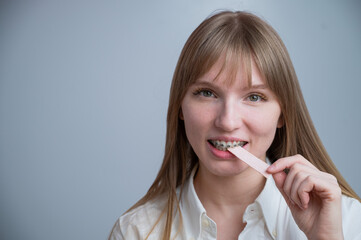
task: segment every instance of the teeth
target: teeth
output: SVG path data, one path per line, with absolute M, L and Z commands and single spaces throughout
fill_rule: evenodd
M 247 142 L 243 141 L 232 141 L 234 142 L 228 141 L 228 142 L 217 140 L 211 140 L 211 142 L 218 150 L 227 151 L 228 147 L 229 148 L 240 146 L 244 146 Z

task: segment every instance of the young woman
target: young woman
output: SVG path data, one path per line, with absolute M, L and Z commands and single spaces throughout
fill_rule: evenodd
M 336 169 L 318 137 L 306 107 L 292 63 L 283 42 L 273 28 L 256 16 L 243 12 L 221 12 L 205 20 L 190 36 L 183 49 L 175 71 L 171 88 L 167 120 L 167 133 L 164 160 L 158 175 L 146 195 L 132 207 L 115 223 L 109 239 L 327 239 L 361 239 L 361 208 L 360 199 Z M 230 153 L 221 144 L 239 145 L 260 159 L 269 163 L 268 172 L 273 176 L 267 179 Z

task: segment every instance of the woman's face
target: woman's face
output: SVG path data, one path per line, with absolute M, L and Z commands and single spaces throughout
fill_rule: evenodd
M 184 121 L 186 133 L 188 139 L 194 151 L 198 156 L 200 165 L 212 173 L 219 176 L 231 176 L 236 175 L 244 171 L 250 171 L 248 165 L 234 157 L 231 153 L 222 149 L 221 145 L 230 142 L 237 145 L 242 145 L 247 150 L 259 158 L 265 161 L 267 149 L 271 146 L 277 127 L 282 127 L 282 122 L 280 119 L 281 111 L 280 106 L 274 94 L 266 85 L 254 63 L 252 63 L 252 84 L 250 89 L 246 78 L 240 67 L 237 71 L 236 78 L 231 85 L 224 83 L 228 81 L 229 74 L 225 70 L 215 79 L 219 73 L 223 63 L 220 59 L 205 75 L 201 77 L 192 85 L 188 89 L 181 105 L 182 110 L 181 117 Z

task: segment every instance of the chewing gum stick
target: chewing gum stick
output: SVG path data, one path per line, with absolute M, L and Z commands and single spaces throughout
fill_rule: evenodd
M 251 167 L 258 171 L 260 173 L 267 178 L 272 175 L 268 173 L 267 174 L 266 170 L 269 166 L 268 164 L 261 160 L 256 157 L 243 148 L 239 146 L 238 147 L 228 148 L 229 153 L 230 152 L 238 158 L 246 163 Z

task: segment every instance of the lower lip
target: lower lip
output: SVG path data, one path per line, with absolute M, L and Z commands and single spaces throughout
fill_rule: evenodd
M 208 141 L 207 143 L 209 148 L 212 154 L 216 157 L 222 159 L 236 159 L 236 158 L 231 152 L 227 151 L 223 151 L 216 148 L 211 144 Z M 247 145 L 247 144 L 243 146 L 243 147 Z

